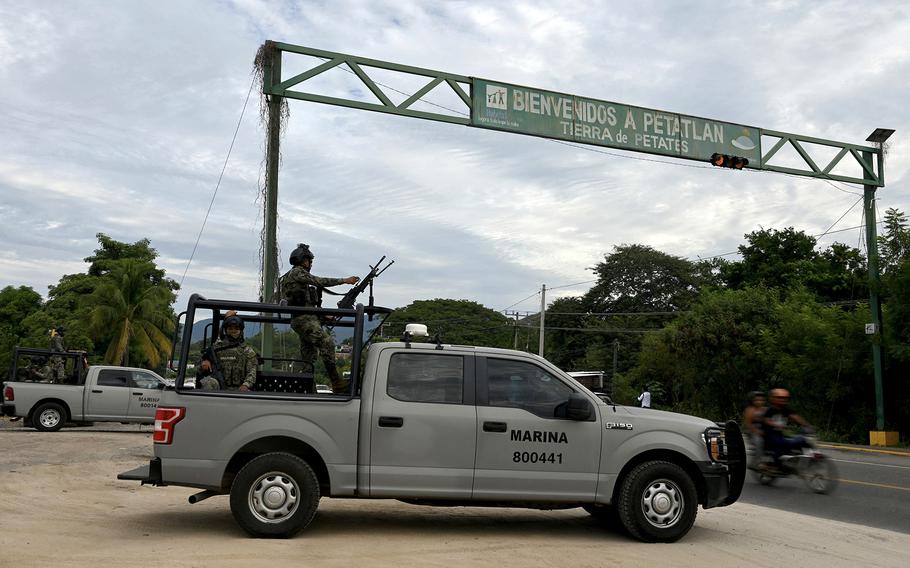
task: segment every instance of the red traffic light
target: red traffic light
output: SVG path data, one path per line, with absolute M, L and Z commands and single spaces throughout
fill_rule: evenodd
M 713 153 L 710 160 L 713 166 L 731 168 L 741 170 L 749 164 L 749 160 L 745 158 L 741 157 L 725 155 L 726 154 Z

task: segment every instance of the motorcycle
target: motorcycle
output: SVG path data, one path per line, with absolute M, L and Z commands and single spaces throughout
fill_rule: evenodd
M 804 429 L 803 434 L 808 446 L 799 450 L 794 450 L 781 456 L 779 466 L 774 464 L 770 453 L 758 451 L 752 442 L 747 443 L 747 465 L 757 482 L 763 485 L 772 486 L 778 479 L 795 476 L 803 480 L 811 491 L 820 494 L 828 494 L 836 488 L 838 479 L 836 468 L 832 459 L 826 456 L 817 448 L 816 439 L 812 432 Z

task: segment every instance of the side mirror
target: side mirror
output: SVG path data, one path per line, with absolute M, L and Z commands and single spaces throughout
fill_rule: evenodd
M 578 421 L 585 421 L 591 418 L 593 411 L 593 407 L 585 395 L 578 393 L 572 393 L 569 397 L 566 409 L 566 418 Z

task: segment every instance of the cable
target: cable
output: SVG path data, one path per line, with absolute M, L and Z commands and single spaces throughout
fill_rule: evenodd
M 535 296 L 540 294 L 540 291 L 538 291 L 518 301 L 507 307 L 500 310 L 498 311 L 504 311 L 509 309 Z
M 830 232 L 832 228 L 844 218 L 859 202 L 863 200 L 863 196 L 860 196 L 858 200 L 851 205 L 852 206 L 846 210 L 831 226 L 829 226 L 827 230 L 820 235 L 815 236 L 816 239 L 826 235 Z
M 593 279 L 587 281 L 579 282 L 571 284 L 556 286 L 551 287 L 547 288 L 548 291 L 562 288 L 573 287 L 578 285 L 591 283 L 597 281 L 597 279 Z
M 193 259 L 217 194 L 237 137 L 242 120 L 255 83 L 255 76 L 252 81 L 245 101 L 232 139 L 220 174 L 218 179 L 209 205 L 198 234 L 190 257 L 184 270 L 178 285 L 182 287 L 188 269 Z

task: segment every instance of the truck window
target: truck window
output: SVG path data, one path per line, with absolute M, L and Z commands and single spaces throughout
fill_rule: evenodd
M 530 363 L 505 359 L 487 358 L 487 369 L 488 400 L 490 406 L 521 408 L 544 418 L 553 418 L 556 406 L 567 401 L 573 389 L 544 369 Z
M 389 396 L 400 401 L 461 404 L 463 400 L 464 366 L 464 357 L 450 355 L 397 353 L 392 355 L 388 373 L 387 392 Z
M 156 376 L 140 371 L 132 371 L 132 384 L 135 388 L 150 389 L 158 389 L 160 382 Z
M 97 384 L 100 386 L 123 387 L 127 387 L 129 383 L 126 375 L 127 371 L 111 369 L 106 369 L 99 372 Z

